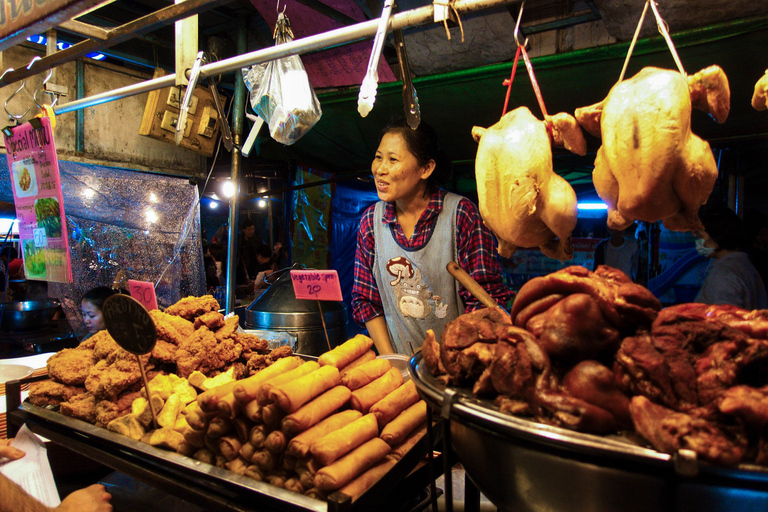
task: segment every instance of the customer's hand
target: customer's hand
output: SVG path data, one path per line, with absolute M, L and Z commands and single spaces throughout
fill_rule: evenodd
M 55 510 L 59 512 L 111 512 L 113 508 L 109 501 L 112 496 L 106 491 L 104 486 L 100 484 L 94 484 L 90 486 L 73 492 L 65 498 Z
M 25 452 L 14 447 L 10 446 L 10 444 L 14 439 L 4 439 L 0 441 L 0 460 L 7 458 L 11 460 L 16 460 L 22 458 L 25 454 Z

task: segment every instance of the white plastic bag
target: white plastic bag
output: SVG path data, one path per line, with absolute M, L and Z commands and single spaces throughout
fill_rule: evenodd
M 308 76 L 298 54 L 270 61 L 267 66 L 257 91 L 251 93 L 250 99 L 252 108 L 269 126 L 270 134 L 274 140 L 286 145 L 293 144 L 312 128 L 322 115 L 320 104 L 309 82 Z M 293 36 L 288 19 L 280 12 L 275 30 L 276 45 L 292 40 Z

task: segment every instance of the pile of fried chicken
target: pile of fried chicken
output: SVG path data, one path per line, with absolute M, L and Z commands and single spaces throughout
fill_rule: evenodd
M 289 345 L 270 350 L 268 341 L 255 335 L 238 331 L 238 315 L 226 317 L 219 312 L 219 303 L 210 295 L 200 297 L 187 297 L 161 311 L 155 310 L 149 311 L 157 329 L 157 340 L 152 352 L 141 356 L 149 380 L 159 374 L 174 374 L 186 378 L 197 370 L 209 378 L 228 371 L 237 379 L 248 376 L 269 365 L 276 360 L 293 354 Z M 64 349 L 50 357 L 47 364 L 50 380 L 41 382 L 31 387 L 29 399 L 35 406 L 56 406 L 62 414 L 104 427 L 112 420 L 130 412 L 133 400 L 140 396 L 142 381 L 137 357 L 119 346 L 105 330 L 101 330 L 73 349 Z
M 661 452 L 674 453 L 684 448 L 695 452 L 701 460 L 729 466 L 741 463 L 768 465 L 768 322 L 768 310 L 747 311 L 733 306 L 714 306 L 691 303 L 663 308 L 651 293 L 614 268 L 603 266 L 592 272 L 583 267 L 573 266 L 531 280 L 520 289 L 509 316 L 500 310 L 488 308 L 465 314 L 448 324 L 439 342 L 429 332 L 422 348 L 425 367 L 444 384 L 471 388 L 476 397 L 492 399 L 500 410 L 548 424 L 596 434 L 622 433 L 632 440 L 642 439 Z

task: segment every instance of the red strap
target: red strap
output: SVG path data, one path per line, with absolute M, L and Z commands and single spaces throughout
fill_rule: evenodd
M 526 50 L 521 45 L 522 52 L 528 73 L 536 96 L 543 115 L 546 120 L 548 116 L 541 92 L 537 81 L 529 58 Z
M 502 116 L 506 114 L 511 91 L 511 87 L 515 76 L 517 66 L 521 52 L 521 46 L 518 46 L 517 49 L 510 77 L 509 79 L 503 81 L 503 85 L 507 85 L 507 90 L 503 109 Z

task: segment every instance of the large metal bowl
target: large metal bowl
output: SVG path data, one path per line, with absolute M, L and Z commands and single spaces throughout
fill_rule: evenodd
M 574 512 L 655 511 L 687 511 L 768 510 L 768 468 L 750 465 L 728 468 L 714 466 L 697 460 L 691 451 L 682 451 L 674 456 L 644 447 L 623 436 L 596 436 L 538 423 L 503 413 L 489 401 L 476 399 L 469 390 L 445 387 L 429 374 L 419 352 L 409 362 L 409 372 L 422 398 L 449 418 L 452 446 L 473 483 L 501 510 Z
M 0 330 L 7 332 L 26 332 L 41 329 L 47 325 L 51 320 L 60 304 L 58 301 L 51 300 L 47 301 L 31 301 L 9 302 L 0 304 Z

